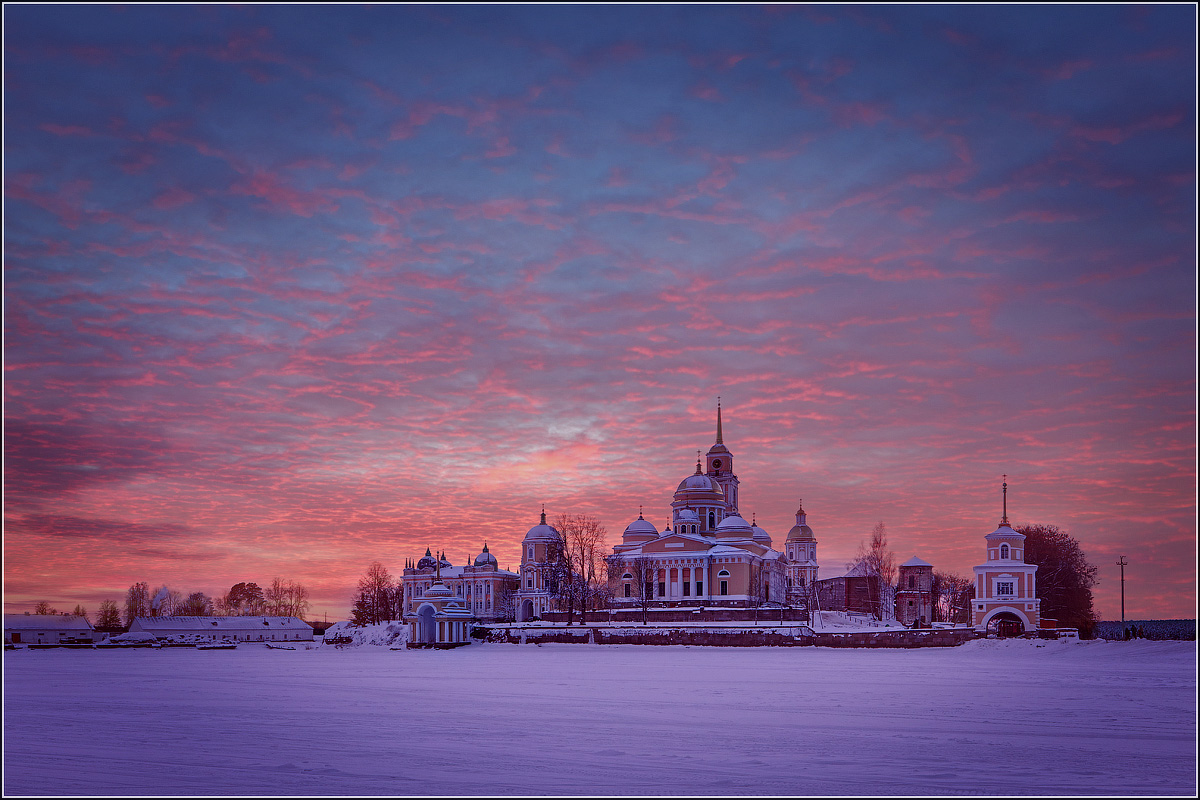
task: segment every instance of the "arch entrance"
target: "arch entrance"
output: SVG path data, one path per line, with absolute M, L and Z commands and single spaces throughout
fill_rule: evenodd
M 534 615 L 532 600 L 526 599 L 520 603 L 518 610 L 517 617 L 517 622 L 523 622 L 531 620 Z
M 424 604 L 418 610 L 416 615 L 417 619 L 416 625 L 417 643 L 422 644 L 430 644 L 436 642 L 435 621 L 435 610 L 433 606 L 429 604 Z
M 986 624 L 986 632 L 996 634 L 1001 637 L 1020 636 L 1026 631 L 1026 622 L 1014 613 L 1007 611 L 999 611 L 989 618 Z

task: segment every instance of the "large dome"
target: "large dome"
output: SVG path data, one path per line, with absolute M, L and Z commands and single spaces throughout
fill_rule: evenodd
M 658 531 L 654 525 L 640 516 L 625 529 L 623 536 L 623 541 L 641 540 L 648 541 L 658 537 Z
M 752 532 L 752 537 L 755 542 L 763 545 L 769 548 L 772 547 L 772 540 L 768 532 L 754 523 L 751 528 Z
M 558 531 L 554 528 L 545 522 L 546 517 L 544 509 L 541 514 L 541 519 L 540 523 L 530 528 L 524 538 L 523 542 L 548 541 L 552 541 L 559 540 L 561 537 Z
M 495 556 L 488 551 L 486 542 L 481 553 L 474 560 L 474 566 L 479 567 L 489 565 L 497 566 L 498 562 Z
M 740 539 L 753 540 L 753 530 L 751 525 L 743 518 L 735 514 L 725 518 L 716 528 L 716 537 L 723 539 Z
M 789 531 L 785 541 L 816 541 L 812 530 L 806 523 L 806 514 L 801 503 L 796 513 L 796 524 Z
M 814 540 L 815 538 L 810 527 L 806 525 L 796 525 L 790 528 L 786 541 L 801 541 Z
M 725 503 L 725 497 L 721 485 L 714 480 L 698 472 L 688 476 L 680 482 L 673 499 L 677 503 L 685 503 L 690 506 L 709 506 Z
M 702 474 L 692 474 L 681 481 L 677 488 L 677 492 L 686 490 L 693 491 L 697 490 L 702 491 L 721 491 L 719 484 L 707 476 Z

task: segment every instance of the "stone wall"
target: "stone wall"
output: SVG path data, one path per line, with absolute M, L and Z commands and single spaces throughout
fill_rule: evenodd
M 732 621 L 754 623 L 755 613 L 753 608 L 708 607 L 700 609 L 684 607 L 680 608 L 652 608 L 647 610 L 646 617 L 650 624 L 686 622 L 728 622 Z M 764 624 L 784 622 L 807 623 L 809 619 L 807 608 L 795 608 L 761 607 L 756 614 L 759 622 Z M 642 624 L 643 614 L 640 608 L 607 611 L 588 611 L 587 624 L 626 623 L 631 624 Z M 542 618 L 548 622 L 566 623 L 567 619 L 566 611 L 547 611 Z M 571 618 L 574 624 L 579 624 L 579 615 L 576 611 Z
M 489 642 L 522 644 L 565 643 L 676 645 L 748 647 L 753 646 L 806 646 L 888 648 L 940 647 L 957 646 L 976 637 L 975 631 L 969 628 L 949 630 L 918 630 L 836 633 L 827 632 L 815 633 L 806 626 L 765 626 L 760 630 L 740 628 L 676 628 L 657 626 L 643 626 L 550 628 L 535 626 L 489 628 L 485 640 Z

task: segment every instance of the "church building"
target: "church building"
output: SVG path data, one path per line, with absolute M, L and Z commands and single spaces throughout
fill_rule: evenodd
M 614 601 L 616 608 L 632 608 L 641 604 L 641 593 L 647 589 L 651 607 L 667 608 L 685 606 L 744 608 L 769 604 L 780 605 L 788 602 L 788 563 L 784 552 L 774 549 L 771 535 L 756 523 L 747 522 L 739 512 L 741 484 L 734 470 L 734 456 L 723 442 L 721 409 L 718 402 L 716 440 L 703 458 L 698 458 L 694 473 L 682 478 L 670 501 L 670 521 L 661 532 L 641 515 L 628 526 L 608 559 L 621 577 Z M 812 581 L 816 574 L 815 541 L 804 523 L 802 509 L 797 515 L 793 549 L 798 553 L 799 572 L 792 579 Z M 525 557 L 536 556 L 537 550 L 529 546 L 536 527 L 526 538 Z M 536 590 L 525 581 L 520 592 Z M 532 562 L 523 562 L 524 569 L 537 568 Z M 636 574 L 647 579 L 645 590 Z
M 452 566 L 443 554 L 435 558 L 427 547 L 425 555 L 415 563 L 406 563 L 400 580 L 403 599 L 403 613 L 406 620 L 417 611 L 435 584 L 440 584 L 450 592 L 450 597 L 478 622 L 495 622 L 512 616 L 512 599 L 518 584 L 518 574 L 500 569 L 496 558 L 484 543 L 482 552 L 463 566 Z

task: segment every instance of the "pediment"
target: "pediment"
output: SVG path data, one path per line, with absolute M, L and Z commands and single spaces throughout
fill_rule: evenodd
M 681 535 L 669 535 L 648 543 L 642 547 L 642 552 L 646 553 L 693 552 L 701 552 L 709 550 L 712 543 Z

